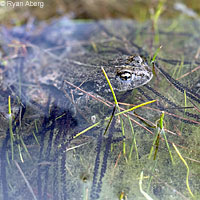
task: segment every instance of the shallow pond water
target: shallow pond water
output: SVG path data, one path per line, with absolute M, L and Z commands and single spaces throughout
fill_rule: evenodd
M 111 20 L 92 22 L 71 21 L 66 18 L 61 18 L 50 24 L 42 23 L 36 26 L 28 27 L 17 27 L 9 30 L 2 28 L 0 32 L 1 56 L 0 86 L 1 110 L 1 124 L 0 128 L 1 140 L 1 182 L 0 193 L 1 199 L 36 199 L 40 200 L 51 199 L 75 200 L 116 199 L 145 199 L 139 185 L 141 173 L 143 173 L 142 189 L 153 199 L 191 199 L 193 194 L 197 200 L 199 196 L 200 178 L 199 150 L 200 142 L 199 130 L 200 120 L 199 107 L 200 103 L 199 74 L 200 58 L 199 21 L 180 18 L 175 21 L 165 20 L 159 22 L 159 32 L 153 34 L 151 21 L 142 24 L 129 20 Z M 144 57 L 153 75 L 152 79 L 130 90 L 119 91 L 116 82 L 116 68 L 127 64 L 127 58 L 132 55 L 140 55 Z M 105 69 L 113 85 L 121 111 L 148 101 L 157 100 L 157 101 L 119 116 L 114 116 L 105 135 L 105 131 L 114 106 L 114 100 L 108 84 L 102 72 L 101 67 Z M 187 169 L 174 147 L 174 143 L 189 166 L 189 186 L 186 185 Z M 130 74 L 126 67 L 125 73 L 120 75 L 122 79 L 128 80 Z M 151 60 L 161 44 L 162 46 L 153 64 Z M 164 112 L 164 127 L 161 132 L 161 116 Z M 171 158 L 164 137 L 166 135 L 172 157 Z M 9 95 L 12 114 L 8 114 L 9 108 Z M 150 159 L 149 155 L 153 144 L 154 150 Z M 87 130 L 93 124 L 97 125 Z M 114 115 L 118 112 L 117 108 Z

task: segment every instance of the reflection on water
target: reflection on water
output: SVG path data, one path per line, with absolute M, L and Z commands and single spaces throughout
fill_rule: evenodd
M 188 199 L 191 195 L 188 190 L 185 182 L 186 176 L 186 169 L 178 155 L 171 144 L 175 143 L 190 168 L 189 185 L 194 195 L 198 196 L 199 180 L 199 139 L 198 129 L 200 122 L 199 108 L 200 98 L 198 82 L 200 60 L 198 54 L 199 43 L 198 39 L 199 35 L 197 28 L 198 21 L 178 21 L 177 27 L 171 28 L 171 21 L 162 21 L 159 34 L 160 42 L 163 46 L 155 63 L 151 63 L 150 59 L 157 48 L 154 44 L 154 37 L 150 24 L 138 24 L 132 21 L 106 21 L 83 23 L 77 23 L 63 18 L 52 24 L 28 31 L 23 27 L 10 30 L 2 29 L 0 33 L 1 40 L 1 85 L 0 89 L 1 127 L 1 199 L 37 199 L 41 200 L 50 199 L 86 199 L 140 199 L 144 198 L 139 188 L 139 178 L 142 170 L 144 174 L 142 189 L 154 199 Z M 146 56 L 150 71 L 149 80 L 133 90 L 119 91 L 115 82 L 117 76 L 128 84 L 136 79 L 131 78 L 134 74 L 130 63 L 126 63 L 127 56 L 136 54 Z M 142 103 L 156 99 L 155 103 L 139 108 L 123 115 L 114 117 L 105 135 L 108 120 L 105 118 L 112 115 L 114 101 L 109 87 L 101 70 L 102 65 L 115 88 L 117 98 L 121 109 L 126 109 Z M 175 164 L 173 165 L 164 139 L 164 135 L 159 132 L 161 124 L 159 120 L 163 110 L 165 114 L 163 124 Z M 156 138 L 154 151 L 158 153 L 150 159 L 148 158 L 152 145 Z M 12 116 L 8 114 L 8 96 L 11 96 L 11 104 Z M 96 123 L 94 127 L 84 132 L 80 132 Z M 155 137 L 158 132 L 160 137 Z M 142 75 L 137 71 L 136 75 Z

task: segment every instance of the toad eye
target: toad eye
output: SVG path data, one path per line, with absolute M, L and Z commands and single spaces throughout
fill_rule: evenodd
M 131 79 L 131 74 L 128 72 L 121 74 L 120 77 L 122 80 L 127 80 Z
M 127 81 L 132 79 L 132 72 L 128 70 L 121 70 L 117 72 L 116 77 L 120 79 L 122 81 Z

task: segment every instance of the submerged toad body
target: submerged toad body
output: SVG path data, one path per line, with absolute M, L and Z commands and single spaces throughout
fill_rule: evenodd
M 92 92 L 98 93 L 100 95 L 105 95 L 105 93 L 110 93 L 110 89 L 108 84 L 101 70 L 101 67 L 85 63 L 71 59 L 65 64 L 65 68 L 58 68 L 61 70 L 52 70 L 44 76 L 37 76 L 41 77 L 40 81 L 48 85 L 53 83 L 54 86 L 58 88 L 62 87 L 63 80 L 62 77 L 67 81 L 72 83 L 77 86 L 81 85 L 82 88 L 87 91 Z M 105 67 L 105 70 L 109 78 L 113 88 L 117 91 L 124 91 L 131 90 L 146 84 L 152 79 L 153 75 L 151 67 L 147 63 L 146 59 L 141 56 L 137 54 L 132 56 L 123 56 L 114 60 L 110 60 Z M 52 71 L 54 71 L 58 74 L 54 76 L 53 75 Z M 55 62 L 52 62 L 52 67 Z M 66 86 L 68 89 L 68 83 Z
M 113 77 L 111 78 L 111 82 L 115 90 L 122 91 L 130 90 L 141 86 L 146 84 L 147 83 L 152 79 L 153 75 L 151 68 L 147 63 L 145 59 L 138 55 L 134 55 L 128 57 L 124 60 L 118 65 L 115 66 L 115 77 Z

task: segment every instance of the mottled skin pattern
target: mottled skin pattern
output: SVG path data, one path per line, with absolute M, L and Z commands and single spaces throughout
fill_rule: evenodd
M 111 80 L 113 81 L 113 85 L 115 85 L 116 90 L 123 91 L 130 90 L 141 86 L 147 83 L 152 79 L 153 75 L 153 74 L 150 67 L 149 67 L 147 63 L 141 56 L 137 55 L 132 55 L 134 56 L 129 56 L 125 61 L 123 65 L 117 66 L 115 66 L 115 80 Z

